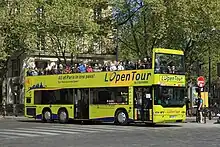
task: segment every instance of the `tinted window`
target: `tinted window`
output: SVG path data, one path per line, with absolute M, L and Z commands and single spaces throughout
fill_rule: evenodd
M 154 104 L 157 105 L 161 105 L 165 107 L 179 106 L 183 106 L 185 104 L 184 97 L 185 99 L 185 95 L 184 94 L 185 90 L 184 88 L 174 87 L 156 87 L 155 90 Z
M 61 89 L 59 90 L 38 90 L 34 92 L 34 100 L 35 104 L 73 104 L 73 89 Z
M 182 55 L 168 54 L 164 54 L 158 53 L 157 55 L 156 53 L 155 60 L 155 73 L 162 74 L 185 74 L 185 73 L 184 56 Z
M 91 102 L 89 103 L 96 104 L 128 104 L 128 87 L 118 87 L 112 88 L 110 87 L 106 88 L 108 87 L 104 88 L 96 88 L 90 89 L 90 98 Z

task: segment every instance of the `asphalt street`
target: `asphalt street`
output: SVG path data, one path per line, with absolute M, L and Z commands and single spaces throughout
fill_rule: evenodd
M 220 146 L 220 124 L 214 124 L 215 121 L 209 120 L 206 124 L 188 123 L 184 123 L 160 125 L 152 127 L 153 126 L 139 125 L 138 124 L 127 126 L 116 126 L 112 124 L 84 124 L 84 125 L 73 123 L 68 124 L 50 123 L 42 123 L 39 121 L 31 121 L 12 119 L 0 119 L 0 147 L 70 147 L 131 147 L 135 146 L 140 147 L 187 147 L 211 147 Z

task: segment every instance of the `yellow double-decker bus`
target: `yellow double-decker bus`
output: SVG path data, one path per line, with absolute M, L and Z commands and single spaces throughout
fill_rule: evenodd
M 79 73 L 52 75 L 30 76 L 25 76 L 25 116 L 43 120 L 44 121 L 49 122 L 55 120 L 59 120 L 59 122 L 64 123 L 70 119 L 81 120 L 104 121 L 113 122 L 117 124 L 124 125 L 133 122 L 158 123 L 184 121 L 186 112 L 184 99 L 185 83 L 185 74 L 184 55 L 183 51 L 168 49 L 157 48 L 153 50 L 152 63 L 152 69 L 129 70 L 101 72 Z

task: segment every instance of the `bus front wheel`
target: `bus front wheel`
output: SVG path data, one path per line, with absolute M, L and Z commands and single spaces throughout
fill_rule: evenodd
M 60 109 L 62 110 L 59 110 L 58 114 L 58 118 L 60 123 L 67 123 L 68 121 L 68 114 L 66 110 L 64 109 Z
M 128 123 L 128 115 L 126 111 L 124 110 L 118 110 L 116 113 L 115 119 L 115 123 L 121 125 L 127 125 Z
M 51 122 L 52 120 L 52 115 L 51 111 L 46 109 L 46 110 L 43 111 L 43 119 L 42 117 L 43 122 Z

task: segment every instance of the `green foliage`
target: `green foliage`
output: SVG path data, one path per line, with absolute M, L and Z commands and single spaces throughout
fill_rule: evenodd
M 113 0 L 109 1 L 105 0 L 36 0 L 14 0 L 10 1 L 2 0 L 0 4 L 0 59 L 1 64 L 6 63 L 7 59 L 18 51 L 25 52 L 30 52 L 38 50 L 44 50 L 47 52 L 64 57 L 67 52 L 74 54 L 83 53 L 95 53 L 94 44 L 98 42 L 102 45 L 100 48 L 106 48 L 110 52 L 114 52 L 116 46 L 112 44 L 112 35 L 118 36 L 119 46 L 119 57 L 125 59 L 139 59 L 147 56 L 151 56 L 151 52 L 153 48 L 158 47 L 166 48 L 181 49 L 185 51 L 185 57 L 188 80 L 194 80 L 197 76 L 196 72 L 197 62 L 203 62 L 204 75 L 207 77 L 208 73 L 208 61 L 209 49 L 211 54 L 212 67 L 212 79 L 216 80 L 216 64 L 219 60 L 220 51 L 219 50 L 220 43 L 219 39 L 220 35 L 220 6 L 217 0 L 171 0 L 167 1 L 161 0 Z M 118 10 L 117 17 L 113 16 L 110 9 L 108 11 L 110 5 L 114 11 Z M 103 18 L 103 13 L 108 14 Z M 108 33 L 114 30 L 114 34 Z
M 171 0 L 167 1 L 159 0 L 144 0 L 141 2 L 138 0 L 131 1 L 125 0 L 121 0 L 119 4 L 117 0 L 114 4 L 120 9 L 117 22 L 119 33 L 119 49 L 121 58 L 125 58 L 136 59 L 151 55 L 151 52 L 154 47 L 181 49 L 185 51 L 185 57 L 188 80 L 195 79 L 197 75 L 196 72 L 197 62 L 203 62 L 204 74 L 207 78 L 208 55 L 208 51 L 210 48 L 212 63 L 212 71 L 216 71 L 216 64 L 219 60 L 219 50 L 218 48 L 220 44 L 219 38 L 220 30 L 219 32 L 220 20 L 220 6 L 216 0 Z M 216 77 L 216 72 L 212 72 L 213 78 L 214 80 Z
M 58 56 L 62 56 L 65 61 L 66 52 L 70 53 L 75 54 L 82 52 L 82 49 L 86 48 L 88 51 L 93 42 L 93 38 L 101 38 L 105 38 L 111 28 L 111 19 L 108 17 L 98 19 L 94 19 L 93 15 L 95 14 L 95 11 L 100 10 L 100 13 L 108 7 L 107 0 L 93 0 L 89 1 L 83 0 L 33 0 L 17 0 L 9 1 L 3 0 L 0 4 L 0 25 L 1 23 L 0 32 L 1 51 L 2 49 L 0 60 L 6 62 L 10 57 L 18 51 L 30 53 L 32 52 L 45 50 L 44 51 L 54 54 Z M 82 41 L 84 40 L 88 42 Z

